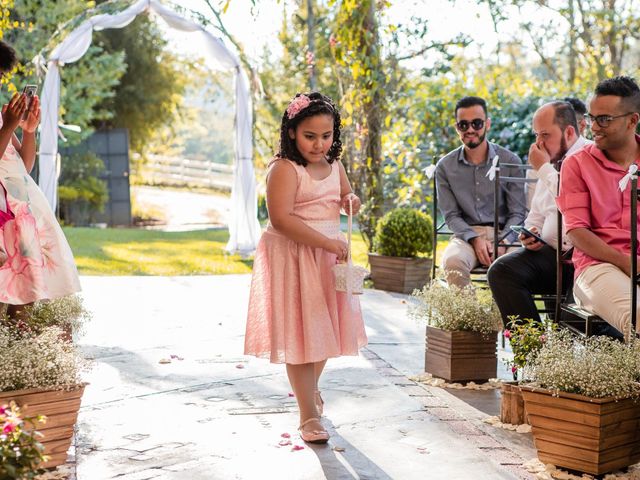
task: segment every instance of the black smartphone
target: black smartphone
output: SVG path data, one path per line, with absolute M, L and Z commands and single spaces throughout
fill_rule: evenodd
M 28 116 L 31 106 L 32 101 L 37 92 L 37 85 L 28 84 L 23 87 L 22 93 L 26 95 L 27 109 L 23 115 L 22 120 L 26 120 Z
M 529 230 L 523 226 L 519 225 L 513 225 L 509 228 L 515 232 L 519 234 L 523 234 L 526 237 L 532 237 L 536 239 L 538 241 L 545 245 L 548 245 L 548 243 L 542 239 L 539 235 Z

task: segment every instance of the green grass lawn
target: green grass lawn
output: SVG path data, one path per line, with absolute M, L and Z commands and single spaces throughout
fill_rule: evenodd
M 80 273 L 84 275 L 194 275 L 251 273 L 252 259 L 245 259 L 238 255 L 229 255 L 223 250 L 228 240 L 228 233 L 227 229 L 181 232 L 165 232 L 135 229 L 106 229 L 65 227 L 64 231 L 73 251 Z M 355 263 L 367 267 L 367 248 L 360 234 L 355 232 L 353 239 L 353 257 Z

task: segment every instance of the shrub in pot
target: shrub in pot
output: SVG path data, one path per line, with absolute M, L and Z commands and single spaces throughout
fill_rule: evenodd
M 428 282 L 432 259 L 428 258 L 432 250 L 433 222 L 430 216 L 418 210 L 410 208 L 396 208 L 384 215 L 377 223 L 375 235 L 373 239 L 373 253 L 369 253 L 369 261 L 371 272 L 371 278 L 375 288 L 404 293 L 411 293 L 416 289 L 421 288 Z M 421 254 L 426 256 L 417 256 Z
M 583 338 L 577 337 L 566 330 L 552 331 L 534 358 L 530 359 L 525 367 L 525 375 L 530 381 L 521 388 L 539 459 L 543 462 L 595 475 L 599 475 L 622 468 L 640 461 L 640 404 L 637 400 L 640 396 L 640 344 L 637 340 L 628 345 L 604 336 Z
M 483 381 L 497 376 L 497 332 L 501 329 L 502 323 L 500 314 L 488 291 L 475 289 L 471 286 L 460 288 L 437 279 L 412 295 L 417 302 L 409 309 L 409 315 L 416 320 L 424 321 L 427 325 L 426 338 L 425 371 L 448 381 Z
M 63 464 L 66 460 L 84 388 L 80 375 L 89 366 L 73 342 L 64 340 L 65 332 L 61 327 L 79 324 L 81 317 L 86 319 L 88 315 L 77 299 L 66 300 L 62 299 L 56 303 L 51 302 L 46 306 L 37 304 L 24 311 L 19 321 L 0 321 L 0 363 L 3 367 L 0 371 L 0 404 L 7 404 L 14 401 L 28 417 L 47 416 L 46 423 L 36 422 L 35 427 L 43 434 L 42 441 L 49 459 L 42 467 L 46 468 Z M 33 318 L 28 313 L 34 313 Z

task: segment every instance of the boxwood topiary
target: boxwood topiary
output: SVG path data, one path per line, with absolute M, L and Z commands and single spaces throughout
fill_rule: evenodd
M 381 218 L 377 224 L 373 248 L 376 253 L 387 256 L 404 257 L 413 257 L 420 253 L 430 254 L 432 249 L 433 222 L 430 216 L 417 210 L 409 208 L 397 208 L 390 211 Z

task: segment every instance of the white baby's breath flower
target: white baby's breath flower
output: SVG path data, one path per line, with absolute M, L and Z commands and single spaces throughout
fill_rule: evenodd
M 449 331 L 472 331 L 487 334 L 498 331 L 502 329 L 502 321 L 498 310 L 489 293 L 469 287 L 461 288 L 452 285 L 450 286 L 439 280 L 435 280 L 421 290 L 414 291 L 413 296 L 418 301 L 409 307 L 409 317 L 425 323 L 431 326 Z

